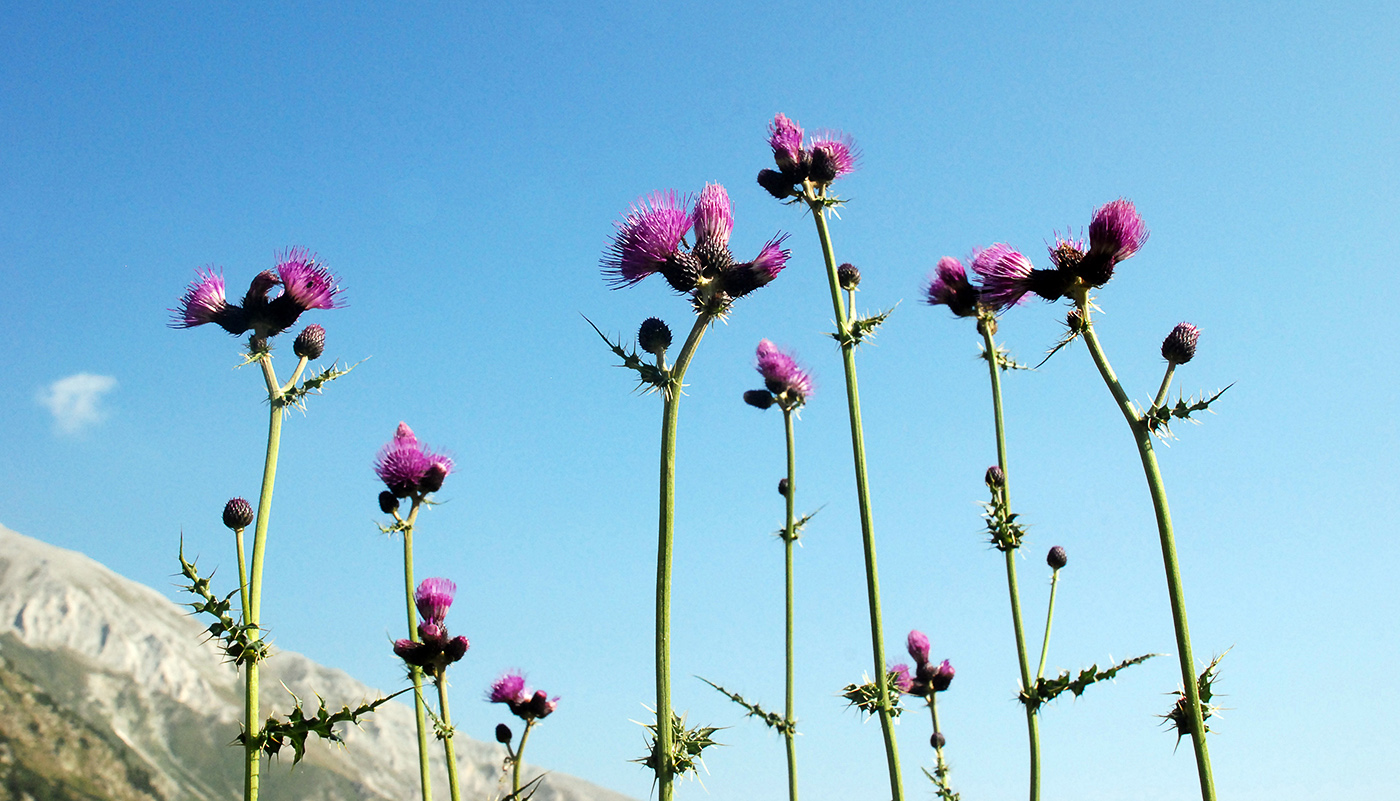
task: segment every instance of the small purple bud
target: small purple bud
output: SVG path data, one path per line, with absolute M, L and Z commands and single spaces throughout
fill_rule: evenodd
M 380 492 L 378 497 L 379 507 L 384 514 L 393 514 L 399 507 L 399 502 L 392 492 L 386 490 Z
M 947 690 L 955 675 L 955 671 L 948 660 L 944 660 L 932 673 L 930 683 L 935 692 L 939 692 Z
M 458 636 L 449 641 L 443 648 L 443 656 L 446 664 L 452 664 L 462 659 L 470 646 L 469 640 L 464 636 Z
M 665 322 L 657 318 L 653 317 L 643 321 L 638 331 L 638 345 L 644 351 L 660 357 L 672 345 L 672 334 Z
M 946 744 L 946 739 L 942 732 L 934 732 L 930 740 L 931 746 L 936 749 L 942 749 Z
M 907 651 L 918 667 L 928 663 L 931 646 L 928 637 L 918 630 L 910 630 L 907 639 Z
M 766 409 L 772 406 L 774 402 L 773 395 L 767 390 L 751 390 L 745 392 L 743 395 L 744 402 L 759 409 Z
M 999 489 L 1005 486 L 1005 474 L 1001 467 L 997 465 L 993 465 L 986 470 L 984 480 L 988 487 L 992 489 Z
M 789 490 L 789 480 L 785 477 L 778 482 L 778 491 L 781 496 L 787 497 Z
M 554 711 L 555 705 L 550 702 L 547 695 L 544 691 L 536 691 L 532 697 L 529 706 L 529 712 L 537 718 L 544 718 Z
M 1184 364 L 1192 360 L 1195 355 L 1200 334 L 1200 329 L 1191 324 L 1182 322 L 1175 327 L 1163 342 L 1161 350 L 1163 357 L 1172 365 Z
M 854 265 L 850 263 L 844 263 L 839 266 L 837 271 L 839 284 L 842 289 L 848 291 L 852 291 L 856 290 L 861 280 L 861 274 L 859 269 Z
M 440 490 L 446 477 L 450 471 L 450 464 L 439 461 L 433 463 L 428 469 L 419 483 L 420 490 L 426 493 L 436 492 Z
M 311 360 L 318 359 L 324 353 L 325 339 L 325 331 L 323 327 L 317 324 L 313 324 L 304 329 L 296 338 L 294 342 L 294 353 L 299 357 Z
M 1065 550 L 1062 546 L 1054 546 L 1049 551 L 1047 555 L 1047 563 L 1052 569 L 1057 570 L 1064 568 L 1067 563 L 1067 554 Z
M 961 263 L 956 258 L 943 257 L 938 262 L 934 273 L 925 289 L 925 302 L 930 305 L 946 305 L 955 315 L 965 317 L 976 315 L 979 298 L 979 290 L 970 284 L 966 276 L 966 272 Z
M 495 732 L 495 736 L 498 743 L 505 745 L 509 745 L 513 736 L 511 728 L 503 723 L 497 725 Z
M 227 502 L 222 514 L 223 524 L 231 530 L 242 530 L 251 524 L 254 517 L 253 510 L 249 502 L 243 498 L 235 497 Z

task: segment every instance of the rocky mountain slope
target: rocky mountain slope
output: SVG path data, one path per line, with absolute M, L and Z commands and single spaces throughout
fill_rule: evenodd
M 242 797 L 241 762 L 229 743 L 238 735 L 242 691 L 239 676 L 204 635 L 201 624 L 157 592 L 122 577 L 80 554 L 53 547 L 0 526 L 0 801 L 210 801 Z M 395 700 L 377 709 L 361 727 L 344 727 L 345 747 L 309 744 L 306 759 L 292 771 L 276 764 L 264 773 L 262 797 L 268 801 L 398 801 L 418 797 L 413 711 Z M 285 711 L 291 702 L 281 685 L 313 703 L 318 691 L 333 708 L 378 697 L 380 693 L 298 654 L 279 650 L 263 669 L 263 709 Z M 457 735 L 457 753 L 464 797 L 483 799 L 500 798 L 503 748 Z M 539 801 L 627 801 L 626 797 L 569 776 L 550 773 L 534 797 Z M 446 772 L 438 751 L 434 782 L 435 796 L 446 798 Z

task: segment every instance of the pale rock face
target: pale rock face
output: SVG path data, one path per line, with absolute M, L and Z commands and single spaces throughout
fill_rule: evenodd
M 168 798 L 217 799 L 241 791 L 241 757 L 228 743 L 238 734 L 243 684 L 238 672 L 209 639 L 203 625 L 156 591 L 126 579 L 81 554 L 51 546 L 0 526 L 0 657 L 7 664 L 47 665 L 47 670 L 33 670 L 27 677 L 96 727 L 114 734 L 151 769 L 154 787 Z M 297 772 L 268 771 L 264 798 L 356 798 L 376 801 L 417 797 L 417 756 L 412 709 L 396 700 L 378 708 L 360 727 L 344 727 L 345 747 L 314 744 Z M 263 666 L 262 703 L 265 714 L 291 707 L 284 685 L 314 707 L 317 692 L 334 708 L 381 696 L 341 671 L 321 666 L 299 654 L 278 650 Z M 504 795 L 498 783 L 504 749 L 457 735 L 457 753 L 464 796 L 492 799 Z M 626 797 L 563 774 L 550 773 L 534 797 L 540 801 L 629 801 Z M 433 794 L 446 797 L 446 771 L 437 748 Z

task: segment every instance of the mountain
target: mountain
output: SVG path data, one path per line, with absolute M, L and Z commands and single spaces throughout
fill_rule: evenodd
M 125 579 L 85 556 L 37 541 L 0 526 L 0 801 L 214 801 L 242 797 L 241 755 L 228 744 L 238 735 L 242 706 L 242 682 L 197 620 L 155 590 Z M 411 707 L 394 700 L 371 713 L 361 727 L 342 725 L 345 747 L 309 742 L 305 760 L 288 771 L 289 757 L 263 770 L 262 798 L 270 801 L 401 801 L 418 797 L 415 726 Z M 290 708 L 284 685 L 313 706 L 318 692 L 332 709 L 379 697 L 381 693 L 301 655 L 279 650 L 263 667 L 261 685 L 263 714 Z M 466 798 L 497 799 L 509 790 L 501 783 L 504 748 L 456 735 L 461 790 Z M 549 772 L 534 797 L 538 801 L 630 801 L 627 797 L 566 775 Z M 447 798 L 446 772 L 440 749 L 435 749 L 434 796 Z

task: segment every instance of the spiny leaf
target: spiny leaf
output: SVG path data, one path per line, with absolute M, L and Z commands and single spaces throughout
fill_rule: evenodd
M 1072 679 L 1070 671 L 1062 671 L 1060 675 L 1053 679 L 1038 678 L 1033 692 L 1021 692 L 1020 697 L 1021 702 L 1034 710 L 1044 703 L 1052 700 L 1066 690 L 1072 692 L 1075 697 L 1079 697 L 1090 685 L 1100 681 L 1113 679 L 1120 670 L 1139 664 L 1160 654 L 1149 653 L 1122 661 L 1100 672 L 1096 664 L 1080 671 L 1077 677 Z
M 302 700 L 283 685 L 294 700 L 294 707 L 283 720 L 271 715 L 253 739 L 258 749 L 269 757 L 277 756 L 284 745 L 291 745 L 294 752 L 294 766 L 304 758 L 307 736 L 313 734 L 330 742 L 343 743 L 343 739 L 334 730 L 335 724 L 348 723 L 359 725 L 360 719 L 398 695 L 413 688 L 407 688 L 391 695 L 364 702 L 353 708 L 347 705 L 335 712 L 328 712 L 323 698 L 317 695 L 318 709 L 309 718 L 305 712 Z M 246 746 L 248 738 L 247 731 L 240 733 L 237 741 Z
M 703 765 L 702 753 L 705 748 L 721 744 L 714 741 L 711 736 L 722 728 L 698 726 L 688 729 L 685 724 L 685 716 L 671 712 L 672 725 L 671 764 L 674 775 L 683 776 L 688 773 L 697 772 L 699 767 Z M 657 727 L 656 723 L 644 724 L 644 728 L 650 733 L 648 756 L 630 761 L 646 765 L 656 772 L 660 772 L 659 747 L 656 736 Z
M 759 704 L 748 701 L 739 694 L 731 691 L 703 677 L 696 676 L 701 680 L 732 700 L 747 711 L 747 716 L 758 718 L 768 726 L 775 729 L 783 734 L 796 733 L 795 722 L 791 725 L 785 720 L 784 716 L 776 712 L 765 711 Z
M 1017 362 L 1009 356 L 1009 349 L 998 345 L 996 357 L 998 366 L 1004 373 L 1014 369 L 1019 370 L 1034 370 L 1035 368 L 1028 365 Z M 985 360 L 988 358 L 985 344 L 979 348 L 979 353 L 978 358 Z
M 211 637 L 220 639 L 223 652 L 239 666 L 263 660 L 270 656 L 270 647 L 263 639 L 251 637 L 252 632 L 260 630 L 257 625 L 246 625 L 233 619 L 230 613 L 233 595 L 237 593 L 236 589 L 221 599 L 212 592 L 209 579 L 200 577 L 195 564 L 186 560 L 183 554 L 183 541 L 181 538 L 178 556 L 181 566 L 181 575 L 190 582 L 180 588 L 200 598 L 195 602 L 187 603 L 195 614 L 208 614 L 216 619 L 207 629 Z
M 1188 400 L 1182 395 L 1174 405 L 1165 405 L 1149 409 L 1142 417 L 1149 431 L 1165 439 L 1172 436 L 1169 425 L 1172 418 L 1188 420 L 1194 423 L 1200 422 L 1191 417 L 1192 413 L 1208 410 L 1211 404 L 1232 387 L 1233 383 L 1207 397 L 1203 394 L 1199 396 L 1193 396 Z
M 1209 703 L 1214 696 L 1213 685 L 1218 678 L 1218 665 L 1232 649 L 1228 649 L 1215 657 L 1197 677 L 1197 688 L 1201 706 L 1202 722 L 1205 732 L 1209 734 L 1210 728 L 1206 721 L 1222 708 Z M 1171 725 L 1176 732 L 1178 745 L 1182 737 L 1192 733 L 1193 723 L 1189 710 L 1189 703 L 1183 690 L 1177 690 L 1172 693 L 1178 697 L 1172 708 L 1167 714 L 1161 716 L 1166 724 Z
M 807 523 L 818 513 L 823 509 L 825 505 L 815 510 L 794 521 L 793 530 L 793 541 L 800 539 L 801 533 Z M 780 539 L 786 538 L 786 527 L 773 533 Z
M 932 773 L 926 768 L 920 768 L 924 774 L 935 786 L 937 797 L 946 801 L 960 801 L 960 795 L 952 790 L 948 783 L 949 767 L 945 764 L 939 764 Z
M 282 408 L 295 407 L 305 412 L 305 398 L 310 394 L 320 394 L 322 386 L 347 374 L 366 360 L 362 360 L 343 369 L 338 368 L 335 363 L 318 374 L 310 378 L 303 380 L 301 384 L 285 392 L 277 402 Z
M 1026 532 L 1025 526 L 1017 522 L 1018 514 L 1011 512 L 1003 494 L 994 488 L 991 492 L 991 503 L 981 503 L 985 511 L 983 515 L 990 542 L 1000 551 L 1005 552 L 1018 548 Z
M 848 331 L 828 334 L 837 341 L 844 347 L 859 345 L 866 337 L 873 337 L 875 331 L 890 317 L 897 305 L 877 314 L 862 317 L 858 317 L 848 322 Z
M 879 713 L 881 702 L 878 684 L 863 675 L 864 682 L 860 684 L 851 684 L 843 688 L 841 695 L 847 699 L 850 706 L 854 706 L 871 716 Z M 887 673 L 887 695 L 884 703 L 892 718 L 898 717 L 903 710 L 900 705 L 902 695 L 895 683 L 898 674 L 892 671 Z
M 639 388 L 645 394 L 660 390 L 664 397 L 669 398 L 671 390 L 671 377 L 669 371 L 641 359 L 634 347 L 630 352 L 622 347 L 620 337 L 616 343 L 605 334 L 585 316 L 585 320 L 604 341 L 612 352 L 624 361 L 618 366 L 633 370 L 638 374 Z

